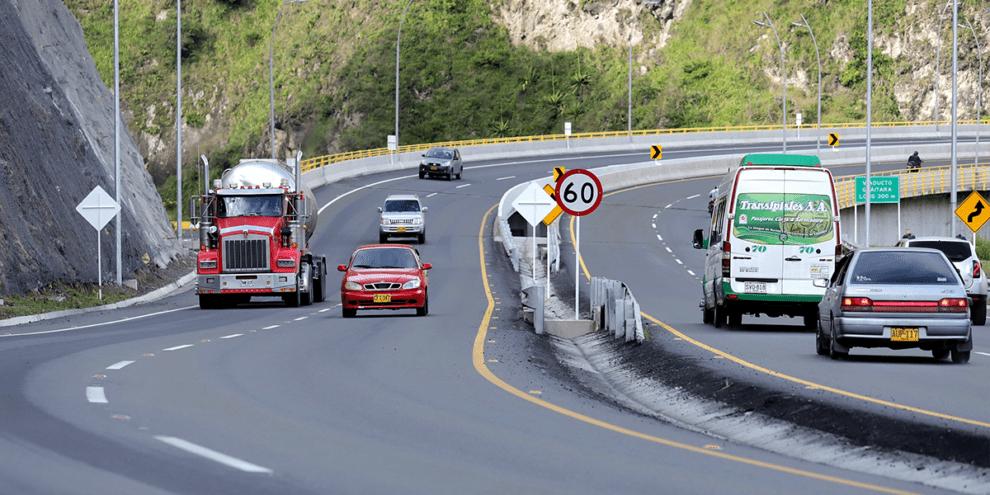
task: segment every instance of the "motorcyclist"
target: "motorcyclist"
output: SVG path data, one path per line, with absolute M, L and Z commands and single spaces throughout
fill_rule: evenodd
M 919 156 L 918 152 L 916 151 L 908 158 L 907 165 L 908 170 L 914 172 L 919 170 L 922 163 L 922 159 Z

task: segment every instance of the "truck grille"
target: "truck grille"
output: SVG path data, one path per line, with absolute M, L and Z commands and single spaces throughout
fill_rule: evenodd
M 223 265 L 224 271 L 229 272 L 267 271 L 270 267 L 269 240 L 266 236 L 249 236 L 249 238 L 223 239 Z

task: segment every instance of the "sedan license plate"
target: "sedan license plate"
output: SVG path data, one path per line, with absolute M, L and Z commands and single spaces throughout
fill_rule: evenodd
M 431 166 L 430 169 L 432 170 L 436 170 L 439 168 L 435 166 Z
M 767 286 L 766 282 L 744 282 L 743 288 L 743 292 L 748 293 L 758 293 L 763 294 L 767 293 Z
M 893 327 L 891 330 L 891 341 L 911 342 L 915 342 L 919 340 L 919 328 L 909 328 Z
M 376 303 L 387 303 L 391 302 L 391 294 L 375 294 L 373 297 L 373 302 Z

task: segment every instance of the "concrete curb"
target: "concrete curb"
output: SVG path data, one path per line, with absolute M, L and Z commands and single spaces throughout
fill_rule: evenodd
M 144 295 L 111 304 L 70 310 L 66 310 L 12 318 L 0 321 L 0 327 L 6 327 L 52 319 L 61 317 L 70 316 L 92 312 L 118 309 L 163 298 L 195 281 L 196 273 L 194 270 L 177 281 Z

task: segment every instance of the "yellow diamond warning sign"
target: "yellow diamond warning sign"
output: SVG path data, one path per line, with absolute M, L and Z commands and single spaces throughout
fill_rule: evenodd
M 974 191 L 955 209 L 955 214 L 961 220 L 974 232 L 980 229 L 990 218 L 990 205 L 982 196 L 979 192 Z

